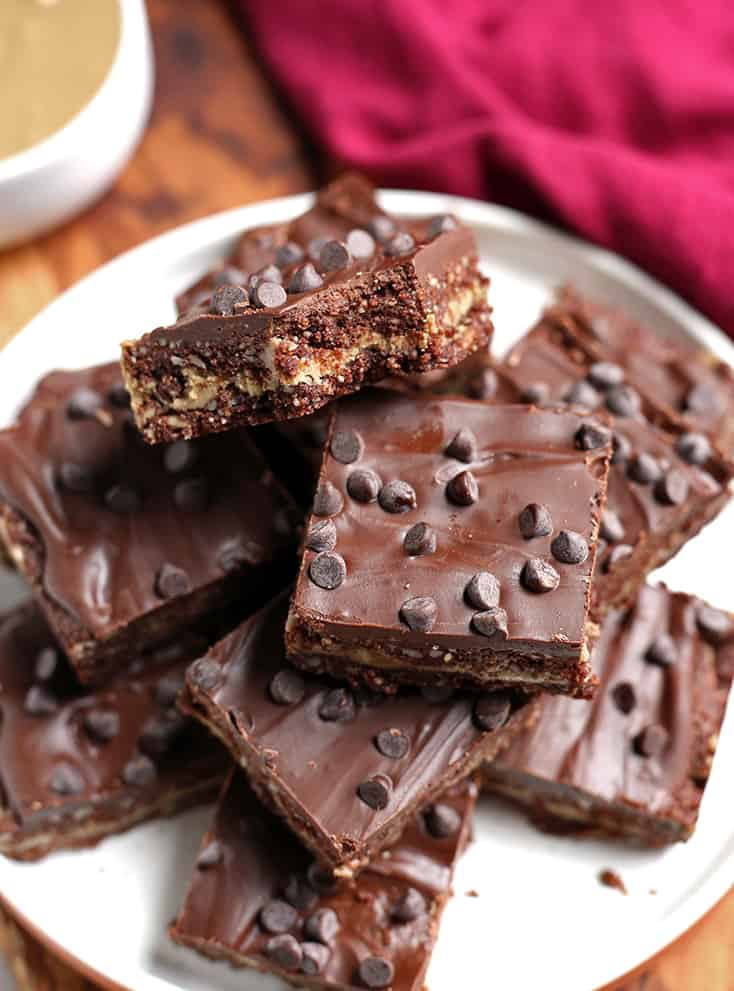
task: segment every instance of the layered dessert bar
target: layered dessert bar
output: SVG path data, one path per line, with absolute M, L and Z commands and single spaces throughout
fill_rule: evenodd
M 0 618 L 0 779 L 2 802 L 0 810 L 0 852 L 17 859 L 34 860 L 56 849 L 84 847 L 139 823 L 214 798 L 228 766 L 225 752 L 197 723 L 182 716 L 174 706 L 188 662 L 203 648 L 200 639 L 190 636 L 145 658 L 130 658 L 117 677 L 98 690 L 81 689 L 35 602 L 26 602 Z
M 397 838 L 415 811 L 470 774 L 484 760 L 491 759 L 519 733 L 530 720 L 533 708 L 526 693 L 501 692 L 476 696 L 408 689 L 392 697 L 351 690 L 324 677 L 299 672 L 286 661 L 283 641 L 288 602 L 285 594 L 248 620 L 190 667 L 180 706 L 203 722 L 224 744 L 246 772 L 259 798 L 282 817 L 319 862 L 345 877 Z
M 300 417 L 325 405 L 330 400 L 397 372 L 424 372 L 453 365 L 487 345 L 492 331 L 486 279 L 478 269 L 476 244 L 471 230 L 449 215 L 416 220 L 391 217 L 378 207 L 371 185 L 352 174 L 318 192 L 314 206 L 295 220 L 245 232 L 228 264 L 193 288 L 181 305 L 193 304 L 173 325 L 157 329 L 123 345 L 122 364 L 136 422 L 149 443 L 189 438 L 234 427 Z
M 233 776 L 218 806 L 213 825 L 202 841 L 194 874 L 181 913 L 169 931 L 174 940 L 210 957 L 278 976 L 292 984 L 321 991 L 390 988 L 394 991 L 421 991 L 444 907 L 450 896 L 454 866 L 468 840 L 476 790 L 474 785 L 464 785 L 409 819 L 400 838 L 351 881 L 337 881 L 321 869 L 283 823 L 261 806 L 241 773 Z
M 628 836 L 652 847 L 686 839 L 693 833 L 718 738 L 734 670 L 734 618 L 690 596 L 672 592 L 662 585 L 643 587 L 633 609 L 610 612 L 604 622 L 591 659 L 601 685 L 592 703 L 547 697 L 542 700 L 540 718 L 493 763 L 485 767 L 486 789 L 509 796 L 528 808 L 541 825 Z
M 0 537 L 14 563 L 31 585 L 57 639 L 83 681 L 100 680 L 127 658 L 167 639 L 236 597 L 254 609 L 276 591 L 292 567 L 299 516 L 290 497 L 275 480 L 245 432 L 151 449 L 143 443 L 133 424 L 118 365 L 109 364 L 78 371 L 54 372 L 43 378 L 14 426 L 0 432 Z
M 574 411 L 555 411 L 450 398 L 403 396 L 384 389 L 341 400 L 332 417 L 286 635 L 289 656 L 297 666 L 391 691 L 400 683 L 461 686 L 487 690 L 513 686 L 585 695 L 594 687 L 587 654 L 594 631 L 588 611 L 599 521 L 606 487 L 611 431 L 601 421 Z

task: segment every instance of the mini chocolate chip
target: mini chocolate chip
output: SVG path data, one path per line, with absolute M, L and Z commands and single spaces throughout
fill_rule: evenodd
M 273 899 L 260 909 L 259 921 L 262 928 L 269 933 L 276 934 L 284 933 L 295 925 L 298 915 L 296 909 L 286 901 L 279 899 Z
M 638 393 L 629 386 L 624 385 L 612 389 L 607 393 L 605 402 L 608 410 L 617 415 L 623 417 L 630 417 L 636 415 L 639 411 L 641 407 L 641 401 Z
M 329 949 L 325 946 L 319 943 L 307 941 L 301 943 L 302 958 L 300 968 L 302 973 L 309 976 L 314 976 L 322 973 L 328 962 L 330 955 Z
M 454 694 L 454 690 L 451 686 L 445 685 L 428 685 L 420 687 L 420 691 L 423 698 L 429 705 L 441 704 L 450 700 Z
M 241 286 L 224 285 L 215 289 L 212 295 L 209 309 L 211 314 L 225 317 L 233 315 L 237 304 L 246 303 L 248 299 L 247 294 Z
M 303 955 L 301 947 L 295 937 L 289 934 L 281 934 L 271 937 L 267 942 L 265 948 L 265 954 L 275 965 L 287 971 L 296 971 L 301 967 L 303 960 Z
M 466 463 L 469 463 L 476 460 L 478 456 L 478 446 L 476 437 L 473 431 L 466 427 L 462 427 L 455 435 L 448 445 L 445 450 L 446 455 Z
M 322 249 L 329 239 L 328 237 L 322 236 L 317 236 L 310 240 L 307 247 L 307 253 L 309 257 L 314 263 L 318 263 Z
M 339 921 L 336 913 L 332 908 L 325 907 L 317 909 L 306 918 L 303 928 L 304 935 L 309 940 L 328 945 L 339 930 Z
M 374 810 L 383 810 L 388 805 L 392 791 L 392 783 L 389 777 L 382 774 L 378 774 L 360 783 L 357 788 L 357 793 L 360 799 L 367 805 Z
M 179 510 L 190 512 L 202 512 L 209 505 L 209 486 L 206 478 L 200 476 L 184 479 L 175 486 L 173 495 L 175 504 Z
M 617 709 L 625 715 L 628 715 L 634 708 L 636 704 L 636 694 L 634 686 L 629 682 L 618 682 L 612 690 L 612 699 Z
M 347 493 L 356 501 L 362 503 L 368 503 L 377 499 L 381 486 L 381 480 L 375 472 L 369 469 L 357 469 L 351 472 L 347 480 Z
M 548 385 L 543 382 L 531 383 L 524 387 L 520 393 L 519 400 L 523 403 L 542 406 L 548 402 L 550 391 Z
M 676 442 L 675 449 L 677 454 L 686 462 L 693 465 L 704 465 L 711 456 L 712 452 L 711 444 L 706 436 L 702 434 L 693 432 L 687 432 L 680 435 Z
M 189 470 L 195 463 L 198 457 L 198 449 L 196 445 L 186 440 L 178 440 L 168 445 L 165 449 L 163 457 L 164 466 L 167 471 L 174 474 Z
M 396 226 L 393 220 L 389 217 L 385 215 L 377 215 L 368 222 L 367 226 L 368 230 L 378 242 L 383 243 L 389 240 L 395 234 Z
M 700 383 L 693 386 L 689 391 L 683 401 L 682 405 L 684 410 L 691 413 L 705 414 L 714 412 L 719 409 L 721 405 L 718 397 L 714 394 L 710 388 L 703 383 Z
M 503 727 L 509 718 L 511 710 L 511 699 L 505 691 L 481 694 L 474 703 L 473 714 L 474 723 L 481 729 L 485 731 L 494 731 Z
M 529 503 L 520 513 L 518 517 L 518 524 L 521 535 L 527 540 L 549 535 L 553 530 L 553 523 L 550 511 L 545 505 L 537 503 Z
M 661 724 L 651 724 L 638 733 L 634 740 L 634 749 L 640 756 L 647 757 L 657 757 L 661 755 L 667 744 L 669 735 L 666 729 Z
M 59 659 L 59 653 L 54 647 L 48 646 L 40 650 L 36 657 L 34 668 L 34 672 L 35 678 L 39 681 L 47 681 L 51 679 L 56 672 Z
M 592 364 L 589 369 L 588 374 L 589 381 L 598 389 L 605 391 L 621 385 L 623 383 L 625 376 L 624 370 L 618 365 L 610 362 L 600 361 Z
M 496 606 L 476 613 L 472 616 L 471 626 L 474 631 L 481 635 L 498 640 L 505 640 L 508 636 L 508 619 L 506 611 L 500 607 Z
M 326 590 L 333 590 L 339 587 L 345 580 L 347 573 L 345 561 L 337 552 L 321 552 L 314 557 L 309 565 L 309 576 L 312 582 L 319 587 Z
M 60 486 L 66 491 L 78 494 L 82 494 L 90 492 L 94 487 L 94 475 L 89 467 L 73 462 L 63 462 L 60 466 L 58 472 L 58 478 Z
M 346 247 L 350 255 L 355 259 L 362 260 L 371 257 L 374 253 L 376 246 L 374 238 L 366 230 L 358 229 L 353 229 L 347 235 L 345 241 Z
M 656 459 L 651 455 L 645 452 L 638 454 L 629 461 L 627 467 L 627 474 L 630 479 L 640 484 L 651 484 L 656 482 L 661 476 L 662 470 Z
M 662 633 L 657 636 L 648 647 L 644 658 L 649 662 L 664 668 L 672 666 L 677 661 L 678 655 L 678 649 L 675 640 L 668 633 Z
M 556 560 L 564 564 L 575 565 L 583 563 L 588 557 L 589 550 L 588 543 L 582 535 L 574 531 L 566 530 L 560 530 L 551 543 L 551 551 Z
M 560 576 L 551 564 L 540 558 L 534 558 L 526 561 L 521 573 L 521 581 L 525 588 L 534 593 L 546 593 L 556 589 L 560 582 Z
M 696 621 L 700 632 L 705 638 L 715 644 L 720 644 L 729 639 L 734 631 L 734 624 L 731 617 L 725 612 L 702 603 L 696 610 Z
M 426 911 L 426 902 L 424 897 L 417 889 L 410 887 L 393 903 L 391 910 L 391 916 L 395 921 L 403 923 L 412 921 L 424 915 Z
M 563 401 L 571 405 L 582 406 L 591 410 L 597 407 L 600 401 L 600 396 L 590 383 L 583 379 L 580 379 L 572 384 L 564 393 L 562 397 Z
M 80 794 L 84 789 L 84 779 L 78 770 L 70 764 L 60 764 L 52 772 L 49 782 L 49 789 L 56 794 L 62 796 L 71 796 Z
M 658 480 L 654 487 L 654 496 L 660 502 L 667 505 L 680 505 L 686 500 L 689 489 L 688 480 L 681 470 L 671 469 Z
M 430 836 L 437 839 L 445 839 L 455 834 L 459 829 L 461 822 L 461 818 L 454 808 L 443 803 L 439 803 L 428 807 L 423 814 L 423 818 L 426 829 Z
M 191 681 L 195 686 L 205 691 L 211 691 L 218 686 L 221 676 L 220 666 L 214 661 L 208 658 L 204 657 L 193 662 L 187 670 L 187 679 Z
M 87 387 L 81 387 L 73 392 L 66 406 L 66 414 L 71 419 L 83 419 L 94 418 L 103 405 L 103 398 L 99 393 Z
M 477 610 L 486 610 L 498 605 L 500 600 L 500 584 L 498 580 L 492 573 L 484 571 L 474 574 L 465 587 L 464 595 L 467 602 Z
M 602 539 L 610 543 L 619 543 L 624 539 L 625 529 L 620 517 L 613 510 L 606 508 L 602 514 L 600 524 L 600 535 Z
M 305 694 L 305 683 L 303 677 L 297 672 L 291 668 L 282 668 L 272 677 L 268 689 L 272 701 L 280 705 L 293 705 L 301 702 Z
M 615 570 L 617 566 L 632 556 L 633 552 L 633 548 L 629 545 L 625 544 L 619 544 L 611 548 L 604 561 L 603 566 L 604 573 L 608 573 Z
M 394 728 L 381 730 L 375 737 L 375 745 L 378 751 L 385 757 L 392 759 L 401 759 L 407 754 L 410 746 L 408 738 L 401 730 Z
M 323 280 L 311 262 L 306 262 L 293 273 L 287 285 L 287 289 L 288 293 L 296 294 L 316 290 L 322 285 Z
M 112 740 L 118 735 L 120 728 L 120 717 L 116 711 L 109 709 L 92 709 L 85 713 L 83 720 L 83 727 L 88 736 L 95 741 L 103 743 Z
M 259 281 L 264 282 L 271 282 L 279 284 L 282 284 L 282 273 L 279 267 L 274 264 L 269 264 L 255 272 L 253 277 Z
M 322 271 L 326 272 L 339 270 L 348 266 L 352 260 L 348 249 L 345 244 L 337 240 L 328 240 L 322 248 L 319 255 L 319 265 Z
M 25 696 L 24 703 L 24 709 L 27 714 L 34 716 L 45 716 L 54 714 L 58 708 L 58 704 L 56 700 L 46 689 L 39 685 L 32 685 L 28 690 Z
M 294 873 L 289 878 L 283 889 L 283 894 L 286 901 L 300 912 L 308 910 L 314 906 L 318 899 L 317 893 L 312 885 L 303 877 Z
M 427 632 L 432 629 L 437 615 L 437 605 L 434 599 L 428 596 L 417 596 L 406 600 L 400 608 L 399 613 L 401 619 L 412 631 L 421 632 Z
M 427 229 L 427 238 L 432 239 L 441 234 L 456 229 L 458 224 L 455 218 L 448 214 L 434 216 L 430 222 Z
M 306 541 L 306 547 L 315 552 L 329 551 L 334 549 L 337 540 L 336 527 L 331 519 L 321 519 L 314 523 L 309 530 Z
M 206 870 L 219 865 L 222 861 L 223 855 L 222 847 L 218 841 L 214 840 L 208 843 L 201 851 L 197 857 L 196 866 L 199 870 Z
M 437 545 L 437 540 L 436 535 L 430 525 L 424 522 L 419 522 L 411 527 L 405 535 L 403 542 L 405 552 L 410 556 L 421 556 L 435 553 Z
M 186 720 L 176 709 L 170 709 L 165 712 L 148 719 L 143 726 L 138 741 L 138 748 L 150 758 L 159 758 L 170 752 L 186 727 Z
M 359 434 L 351 430 L 343 430 L 334 432 L 331 440 L 330 447 L 331 455 L 339 462 L 343 464 L 350 464 L 358 460 L 362 455 L 364 446 Z
M 390 961 L 382 957 L 370 956 L 360 962 L 357 969 L 357 976 L 362 985 L 371 989 L 385 989 L 392 983 L 394 976 L 394 966 Z
M 606 445 L 610 441 L 611 433 L 609 429 L 601 425 L 587 421 L 582 424 L 575 433 L 575 443 L 578 448 L 585 451 L 598 449 Z
M 614 433 L 612 437 L 612 455 L 610 461 L 611 464 L 621 464 L 628 460 L 631 454 L 632 448 L 630 441 L 622 434 L 618 433 Z
M 136 512 L 140 508 L 141 502 L 140 495 L 132 486 L 125 483 L 120 483 L 109 488 L 105 494 L 104 501 L 108 509 L 119 514 L 128 514 Z
M 191 587 L 189 578 L 185 571 L 169 563 L 164 563 L 157 573 L 155 581 L 155 591 L 157 596 L 164 600 L 181 596 L 189 592 Z
M 318 487 L 315 494 L 313 504 L 313 513 L 318 516 L 332 516 L 340 512 L 343 507 L 343 497 L 337 488 L 330 481 L 325 480 Z
M 234 266 L 226 265 L 213 274 L 212 278 L 212 282 L 215 287 L 227 285 L 240 286 L 244 285 L 246 280 L 246 273 Z
M 479 489 L 477 481 L 473 473 L 467 469 L 456 474 L 447 484 L 445 490 L 447 498 L 454 504 L 460 506 L 469 506 L 477 501 L 479 494 Z
M 409 234 L 404 232 L 400 232 L 390 239 L 384 247 L 385 254 L 389 256 L 401 256 L 409 253 L 414 249 L 415 245 L 413 237 Z
M 470 379 L 466 385 L 465 392 L 468 397 L 479 400 L 487 400 L 491 399 L 496 395 L 498 387 L 498 381 L 496 372 L 490 368 L 484 368 Z
M 156 685 L 155 692 L 155 699 L 157 704 L 164 708 L 169 708 L 174 705 L 185 683 L 185 674 L 181 671 L 171 671 L 159 679 Z
M 307 870 L 307 878 L 312 887 L 318 892 L 325 894 L 333 893 L 336 889 L 338 882 L 336 877 L 316 862 L 312 862 Z
M 353 720 L 356 712 L 356 708 L 353 696 L 349 690 L 339 686 L 327 692 L 319 706 L 318 713 L 320 719 L 329 722 L 337 722 L 344 723 Z
M 156 769 L 154 764 L 150 758 L 142 754 L 133 758 L 127 762 L 122 771 L 122 779 L 128 786 L 143 787 L 152 783 L 156 777 Z
M 399 514 L 416 508 L 417 503 L 416 494 L 413 488 L 409 483 L 399 479 L 390 481 L 381 487 L 378 496 L 378 500 L 382 509 L 390 513 Z
M 282 285 L 276 282 L 261 280 L 250 292 L 249 297 L 252 305 L 258 308 L 263 308 L 274 309 L 280 307 L 286 302 L 287 296 L 286 292 Z
M 304 259 L 304 252 L 301 246 L 294 242 L 288 240 L 277 249 L 275 256 L 275 262 L 278 267 L 282 268 L 286 268 L 299 263 Z
M 127 409 L 130 405 L 130 396 L 125 386 L 121 383 L 111 386 L 107 393 L 107 402 L 112 406 L 119 409 Z

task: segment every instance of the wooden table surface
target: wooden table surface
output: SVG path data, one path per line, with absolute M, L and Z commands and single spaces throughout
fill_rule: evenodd
M 257 200 L 312 188 L 320 178 L 315 156 L 280 103 L 243 35 L 239 33 L 225 0 L 148 0 L 156 52 L 157 86 L 153 117 L 140 147 L 111 192 L 77 219 L 50 235 L 0 254 L 0 346 L 57 294 L 108 259 L 158 233 L 206 214 Z M 732 991 L 734 987 L 734 891 L 686 935 L 634 975 L 614 985 L 614 991 Z M 94 991 L 94 986 L 65 967 L 0 910 L 0 949 L 9 961 L 20 991 Z

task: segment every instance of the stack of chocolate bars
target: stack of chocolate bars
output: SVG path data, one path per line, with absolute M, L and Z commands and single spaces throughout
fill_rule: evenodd
M 408 220 L 382 212 L 367 181 L 348 175 L 318 193 L 313 208 L 291 222 L 245 232 L 230 257 L 178 298 L 179 320 L 123 345 L 122 363 L 45 375 L 11 427 L 0 432 L 0 534 L 5 553 L 29 585 L 29 600 L 0 619 L 0 851 L 29 860 L 59 848 L 87 845 L 139 822 L 220 795 L 171 938 L 204 954 L 265 971 L 310 988 L 420 989 L 480 786 L 526 805 L 540 827 L 615 835 L 653 846 L 687 839 L 694 830 L 734 671 L 734 616 L 645 579 L 722 510 L 733 474 L 734 375 L 711 355 L 566 289 L 503 360 L 490 357 L 491 310 L 472 232 L 451 215 Z

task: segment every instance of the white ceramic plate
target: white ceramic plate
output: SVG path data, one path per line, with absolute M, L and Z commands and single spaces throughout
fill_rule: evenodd
M 730 718 L 723 733 L 696 834 L 689 843 L 661 853 L 640 851 L 617 844 L 548 837 L 533 830 L 519 813 L 484 799 L 476 816 L 475 841 L 461 862 L 429 974 L 430 991 L 491 986 L 499 988 L 563 987 L 565 991 L 591 991 L 644 961 L 689 927 L 734 884 L 734 833 L 729 782 L 734 769 L 734 726 Z M 275 989 L 279 982 L 203 960 L 168 943 L 166 927 L 179 906 L 209 812 L 202 809 L 107 840 L 93 851 L 53 856 L 36 865 L 23 865 L 0 858 L 0 893 L 41 933 L 87 969 L 111 982 L 138 991 Z M 157 238 L 102 268 L 55 301 L 8 346 L 0 358 L 0 425 L 8 422 L 37 377 L 51 368 L 80 366 L 115 357 L 118 342 L 173 317 L 172 296 L 229 248 L 239 230 L 294 215 L 308 204 L 300 196 L 224 213 Z M 671 333 L 690 333 L 734 364 L 734 347 L 722 334 L 668 291 L 622 260 L 502 208 L 433 194 L 386 192 L 383 198 L 385 208 L 408 216 L 453 211 L 475 227 L 486 271 L 492 275 L 498 349 L 504 349 L 530 325 L 555 284 L 567 279 L 599 297 L 612 299 Z M 734 544 L 734 506 L 724 514 L 660 573 L 675 588 L 698 593 L 720 606 L 732 608 L 731 585 L 719 551 Z M 630 891 L 627 898 L 598 884 L 597 872 L 606 866 L 618 871 Z

